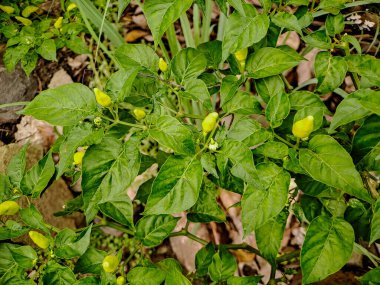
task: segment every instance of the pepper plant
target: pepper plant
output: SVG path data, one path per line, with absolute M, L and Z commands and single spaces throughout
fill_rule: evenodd
M 371 246 L 380 239 L 380 202 L 378 190 L 378 172 L 380 168 L 380 78 L 379 59 L 362 53 L 360 43 L 355 37 L 344 33 L 346 24 L 344 15 L 349 7 L 374 3 L 379 1 L 362 1 L 347 3 L 343 0 L 299 1 L 260 1 L 261 8 L 239 0 L 215 1 L 221 12 L 217 40 L 209 40 L 212 1 L 172 0 L 145 0 L 141 5 L 154 39 L 154 45 L 136 44 L 122 44 L 113 52 L 107 53 L 120 67 L 109 79 L 104 89 L 91 90 L 82 84 L 75 83 L 43 91 L 21 112 L 63 128 L 63 133 L 45 156 L 29 170 L 25 170 L 26 146 L 13 158 L 1 180 L 0 215 L 11 215 L 0 229 L 0 239 L 5 240 L 28 234 L 36 245 L 47 252 L 47 259 L 38 260 L 34 247 L 9 243 L 1 243 L 0 284 L 92 284 L 251 284 L 259 284 L 261 276 L 236 276 L 237 262 L 233 254 L 238 249 L 254 253 L 266 259 L 272 267 L 269 285 L 286 279 L 275 276 L 279 263 L 299 257 L 303 285 L 317 282 L 342 269 L 355 251 L 365 255 L 371 262 L 365 275 L 359 278 L 361 284 L 377 284 L 380 272 L 379 257 L 370 252 Z M 81 177 L 82 194 L 67 203 L 60 215 L 83 211 L 88 226 L 79 230 L 58 229 L 47 224 L 33 204 L 19 209 L 18 198 L 38 199 L 52 182 L 64 175 L 76 182 Z M 215 244 L 202 239 L 188 230 L 189 223 L 228 223 L 226 213 L 216 201 L 221 189 L 241 194 L 241 201 L 233 206 L 240 208 L 244 236 L 255 234 L 257 249 L 247 244 Z M 156 263 L 144 257 L 135 267 L 124 270 L 138 250 L 156 247 L 170 236 L 185 236 L 203 245 L 195 257 L 196 272 L 186 276 L 177 260 L 168 258 Z M 138 242 L 137 248 L 123 257 L 124 248 L 114 252 L 100 251 L 90 245 L 91 232 L 98 226 L 114 227 Z M 293 214 L 306 229 L 302 250 L 278 255 L 289 213 Z M 319 48 L 314 65 L 315 78 L 299 86 L 293 86 L 283 74 L 306 60 L 304 56 L 313 48 Z M 157 175 L 140 186 L 133 200 L 127 195 L 127 190 L 137 176 L 155 163 L 160 167 Z M 297 51 L 286 45 L 277 44 L 279 35 L 287 31 L 295 31 L 302 41 L 303 50 Z M 179 18 L 188 47 L 182 49 L 177 43 L 173 25 Z M 328 109 L 322 99 L 331 92 L 343 98 L 335 111 Z M 204 27 L 199 24 L 199 14 L 192 14 L 196 19 L 192 35 L 186 12 L 202 10 Z M 181 231 L 174 231 L 180 212 L 186 212 L 187 224 Z M 352 79 L 355 90 L 348 94 L 342 88 L 347 77 Z M 324 25 L 316 30 L 312 24 L 315 18 L 323 20 Z M 144 205 L 144 211 L 136 212 L 136 201 Z M 36 263 L 37 273 L 26 275 Z M 169 51 L 162 40 L 166 33 L 169 45 Z M 55 164 L 53 154 L 59 154 L 59 162 Z M 69 260 L 74 260 L 75 267 L 68 266 Z M 297 186 L 290 189 L 292 179 Z M 146 149 L 146 141 L 152 146 Z

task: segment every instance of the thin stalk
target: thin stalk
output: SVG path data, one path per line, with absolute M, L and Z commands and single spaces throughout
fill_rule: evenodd
M 293 251 L 289 253 L 284 254 L 280 256 L 277 258 L 276 259 L 276 263 L 278 264 L 284 262 L 289 261 L 295 258 L 299 258 L 300 252 L 300 250 L 296 250 L 294 251 Z
M 107 15 L 108 8 L 110 4 L 110 0 L 107 0 L 107 1 L 104 13 L 102 20 L 101 25 L 99 29 L 99 35 L 97 43 L 97 45 L 95 53 L 95 63 L 97 62 L 97 58 L 99 46 L 100 39 L 103 31 L 104 24 L 106 17 L 106 13 Z
M 181 48 L 176 36 L 174 25 L 173 23 L 172 25 L 170 25 L 166 33 L 170 49 L 171 50 L 172 56 L 176 55 Z
M 189 20 L 185 11 L 180 17 L 180 20 L 183 33 L 185 38 L 186 46 L 189 47 L 195 48 L 196 47 L 193 35 L 191 29 Z
M 167 62 L 170 62 L 170 58 L 167 50 L 162 40 L 162 39 L 157 40 L 159 41 L 158 43 L 160 47 L 164 57 Z
M 209 41 L 209 35 L 211 22 L 212 8 L 212 0 L 205 0 L 205 10 L 203 15 L 202 24 L 202 43 L 205 42 Z
M 140 244 L 136 245 L 136 248 L 133 250 L 125 261 L 125 264 L 126 266 L 135 255 L 139 250 L 140 248 Z
M 0 105 L 0 109 L 3 108 L 11 107 L 16 106 L 22 106 L 27 105 L 31 102 L 27 102 L 26 101 L 22 102 L 15 102 L 3 104 Z
M 192 240 L 193 240 L 203 245 L 207 245 L 208 243 L 207 241 L 200 238 L 192 234 L 184 229 L 183 230 L 176 232 L 174 232 L 169 235 L 170 237 L 181 236 L 185 236 Z
M 134 232 L 125 228 L 125 227 L 113 222 L 106 221 L 103 225 L 104 226 L 113 228 L 120 231 L 128 234 L 132 236 L 134 236 Z
M 293 148 L 295 148 L 295 145 L 292 144 L 284 139 L 280 136 L 278 135 L 274 132 L 273 131 L 274 136 L 279 140 L 284 143 Z
M 283 74 L 281 74 L 281 77 L 286 86 L 286 88 L 289 90 L 287 91 L 293 90 L 293 86 L 291 85 Z
M 148 127 L 145 126 L 131 123 L 124 122 L 119 120 L 114 120 L 110 118 L 105 116 L 101 116 L 102 118 L 107 120 L 116 124 L 120 124 L 132 127 L 139 128 L 144 130 Z
M 199 8 L 197 4 L 194 4 L 193 7 L 193 26 L 194 36 L 195 46 L 198 46 L 200 42 L 200 17 Z
M 222 41 L 224 33 L 225 27 L 225 25 L 227 18 L 224 14 L 225 13 L 220 12 L 218 22 L 217 41 L 218 40 Z

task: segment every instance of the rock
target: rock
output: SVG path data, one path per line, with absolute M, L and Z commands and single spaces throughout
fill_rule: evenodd
M 5 67 L 2 58 L 3 56 L 0 52 L 0 105 L 8 103 L 30 101 L 32 100 L 37 90 L 37 80 L 32 76 L 28 77 L 22 69 L 19 63 L 13 72 L 8 72 Z M 0 125 L 6 123 L 12 123 L 16 122 L 19 116 L 15 111 L 22 109 L 22 106 L 12 107 L 4 108 L 0 109 Z
M 55 72 L 48 86 L 50 88 L 55 88 L 66 84 L 73 83 L 73 81 L 72 79 L 66 71 L 62 68 Z

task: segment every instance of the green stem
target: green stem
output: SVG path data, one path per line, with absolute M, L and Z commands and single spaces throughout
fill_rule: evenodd
M 173 23 L 172 25 L 170 25 L 166 33 L 170 49 L 171 50 L 172 56 L 176 55 L 181 48 L 176 36 L 174 25 Z
M 207 245 L 208 243 L 207 241 L 200 238 L 194 235 L 187 231 L 188 230 L 183 229 L 183 230 L 176 232 L 174 232 L 169 235 L 170 237 L 181 236 L 185 236 L 192 240 L 193 240 L 203 245 Z
M 139 128 L 144 130 L 148 127 L 145 126 L 131 123 L 124 122 L 119 120 L 114 120 L 102 115 L 101 116 L 102 118 L 107 120 L 116 124 L 120 124 L 132 127 Z
M 134 232 L 125 228 L 125 227 L 116 223 L 112 222 L 106 221 L 102 226 L 110 227 L 120 231 L 128 234 L 129 235 L 134 236 Z
M 282 79 L 286 86 L 286 87 L 288 90 L 289 91 L 293 90 L 293 86 L 291 85 L 283 74 L 281 74 Z
M 27 105 L 31 102 L 26 102 L 27 101 L 23 102 L 15 102 L 3 104 L 0 105 L 0 109 L 3 108 L 11 107 L 16 106 L 22 106 Z
M 159 38 L 158 43 L 161 49 L 163 56 L 164 57 L 166 62 L 170 62 L 170 59 L 169 54 L 161 38 L 160 40 Z
M 278 135 L 274 132 L 273 131 L 274 136 L 279 140 L 284 143 L 293 148 L 295 148 L 295 145 L 292 144 L 284 139 L 280 136 Z
M 140 244 L 137 244 L 135 249 L 133 250 L 125 261 L 125 265 L 129 265 L 128 264 L 134 256 L 139 250 Z
M 193 35 L 191 29 L 189 20 L 185 11 L 180 17 L 180 21 L 186 44 L 187 47 L 191 47 L 194 48 L 196 47 Z
M 200 41 L 200 17 L 199 8 L 197 4 L 194 4 L 193 9 L 193 24 L 194 36 L 195 46 L 199 46 L 198 45 Z
M 204 118 L 204 116 L 193 114 L 185 114 L 179 113 L 178 112 L 177 117 L 186 118 L 200 119 L 203 120 Z
M 205 10 L 203 15 L 202 24 L 202 43 L 207 42 L 209 39 L 209 35 L 211 22 L 212 8 L 212 0 L 205 0 Z
M 289 261 L 295 258 L 299 258 L 300 252 L 300 250 L 297 250 L 293 251 L 289 253 L 284 254 L 278 257 L 277 256 L 276 263 L 278 264 L 284 262 Z
M 218 40 L 222 41 L 224 33 L 226 21 L 227 21 L 227 17 L 221 12 L 220 11 L 218 22 L 217 41 Z
M 234 244 L 224 245 L 225 248 L 233 250 L 238 250 L 240 249 L 248 251 L 257 255 L 262 256 L 262 255 L 259 250 L 245 243 L 241 243 L 243 244 Z

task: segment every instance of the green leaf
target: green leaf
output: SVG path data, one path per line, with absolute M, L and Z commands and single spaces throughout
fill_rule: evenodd
M 260 49 L 256 52 L 252 54 L 248 57 L 246 68 L 250 76 L 256 79 L 267 77 L 280 74 L 285 71 L 298 65 L 300 61 L 305 59 L 301 56 L 294 50 L 288 46 L 281 46 L 276 48 L 270 47 L 265 47 Z
M 310 47 L 327 50 L 332 48 L 331 38 L 327 36 L 325 31 L 323 30 L 318 30 L 304 37 L 304 40 L 306 44 Z
M 105 137 L 100 144 L 94 145 L 87 149 L 83 162 L 82 169 L 82 183 L 84 207 L 86 217 L 88 222 L 94 218 L 97 212 L 97 204 L 104 198 L 110 195 L 115 196 L 120 193 L 124 193 L 134 180 L 138 173 L 140 165 L 139 140 L 133 137 L 124 144 L 115 138 Z
M 326 135 L 316 135 L 310 140 L 308 149 L 303 148 L 299 150 L 300 160 L 300 164 L 311 177 L 316 180 L 341 190 L 360 199 L 362 199 L 370 203 L 374 202 L 363 185 L 360 175 L 356 169 L 351 157 L 339 143 L 331 137 Z
M 341 9 L 343 9 L 345 5 L 343 5 L 349 1 L 347 0 L 321 0 L 317 8 L 317 9 L 321 9 L 325 11 L 333 14 L 337 14 L 339 13 Z
M 58 233 L 55 239 L 55 244 L 56 248 L 55 251 L 55 255 L 60 258 L 67 259 L 71 259 L 80 256 L 84 254 L 88 248 L 90 244 L 91 230 L 92 226 L 90 225 L 87 229 L 82 231 L 78 236 L 73 230 L 67 228 L 63 230 Z
M 145 0 L 143 6 L 144 14 L 146 18 L 154 39 L 155 47 L 157 46 L 163 35 L 167 30 L 185 11 L 189 9 L 192 4 L 193 0 L 162 0 L 158 1 L 154 0 Z
M 11 267 L 18 266 L 24 269 L 30 269 L 34 266 L 37 259 L 37 254 L 34 249 L 30 246 L 22 246 L 15 244 L 5 243 L 1 243 L 0 246 L 1 257 L 0 266 L 0 276 L 6 273 Z M 13 284 L 11 283 L 5 283 L 8 284 Z
M 133 229 L 134 228 L 133 221 L 133 212 L 134 214 L 132 202 L 129 197 L 127 193 L 123 192 L 120 193 L 110 192 L 109 195 L 105 196 L 98 202 L 98 206 L 100 210 L 104 215 L 109 217 L 121 224 Z
M 218 69 L 219 65 L 222 60 L 222 42 L 217 40 L 213 40 L 215 41 L 211 41 L 203 43 L 197 46 L 197 48 L 200 52 L 204 54 L 204 55 L 207 59 L 207 67 L 209 68 Z
M 24 208 L 20 209 L 20 216 L 23 222 L 30 227 L 34 229 L 38 229 L 43 231 L 46 233 L 50 233 L 48 226 L 46 224 L 42 215 L 34 205 L 33 204 L 28 207 L 29 208 Z
M 30 48 L 30 47 L 26 45 L 21 44 L 14 47 L 10 47 L 6 48 L 3 58 L 4 64 L 8 72 L 10 72 L 14 70 L 17 64 L 28 52 Z
M 38 54 L 40 54 L 43 58 L 47 60 L 54 61 L 56 60 L 56 50 L 55 41 L 52 39 L 48 39 L 44 40 L 37 50 Z
M 184 83 L 185 91 L 180 93 L 180 94 L 184 95 L 190 99 L 199 102 L 203 105 L 203 107 L 209 111 L 213 110 L 212 109 L 211 99 L 207 86 L 204 81 L 194 78 L 190 78 Z
M 380 169 L 380 160 L 375 158 L 380 154 L 380 117 L 376 115 L 372 115 L 366 119 L 362 125 L 357 131 L 353 139 L 352 148 L 352 153 L 355 161 L 361 160 L 360 163 L 362 165 L 368 170 L 373 170 L 375 171 Z
M 327 114 L 328 110 L 327 108 L 321 99 L 317 94 L 307 91 L 295 91 L 291 93 L 290 92 L 289 97 L 291 108 L 291 109 L 296 110 L 300 110 L 306 107 L 317 107 L 322 108 Z
M 104 19 L 103 14 L 99 12 L 95 5 L 94 6 L 93 1 L 87 0 L 73 0 L 74 3 L 77 4 L 80 10 L 82 18 L 86 18 L 95 25 L 99 32 L 101 29 L 105 36 L 112 42 L 113 46 L 117 47 L 123 44 L 124 40 L 122 36 L 118 31 L 116 27 L 110 23 L 107 19 Z
M 50 261 L 45 268 L 44 273 L 42 279 L 44 285 L 57 285 L 55 284 L 64 285 L 73 285 L 76 281 L 75 275 L 74 274 L 71 270 L 70 268 L 61 265 L 53 261 Z
M 85 273 L 100 274 L 102 270 L 102 264 L 104 257 L 108 254 L 105 252 L 97 249 L 93 247 L 89 247 L 86 251 L 78 260 L 75 264 L 75 267 L 74 272 L 77 273 Z
M 185 48 L 178 52 L 174 57 L 170 65 L 171 70 L 178 84 L 183 84 L 188 80 L 192 78 L 196 78 L 206 69 L 207 65 L 207 59 L 203 53 L 193 48 Z
M 190 155 L 195 153 L 195 148 L 194 143 L 192 139 L 192 132 L 175 118 L 171 116 L 167 115 L 163 115 L 159 117 L 152 117 L 152 121 L 154 124 L 148 131 L 150 136 L 160 144 L 168 148 L 172 149 L 176 154 Z
M 24 175 L 25 170 L 26 166 L 26 151 L 27 153 L 28 144 L 25 144 L 18 153 L 13 156 L 9 163 L 7 167 L 7 175 L 9 178 L 10 183 L 14 186 L 18 188 L 20 188 L 21 181 Z
M 249 16 L 245 16 L 235 11 L 233 14 L 229 16 L 227 20 L 222 43 L 222 61 L 226 60 L 230 54 L 232 54 L 241 49 L 250 47 L 255 43 L 259 42 L 267 33 L 269 25 L 269 17 L 264 14 L 258 14 L 253 17 Z
M 227 279 L 227 285 L 257 285 L 261 280 L 261 276 L 256 276 L 242 277 L 232 276 Z
M 222 247 L 221 247 L 218 252 L 213 255 L 211 265 L 210 263 L 209 268 L 208 268 L 211 280 L 217 282 L 223 281 L 227 279 L 234 274 L 235 270 L 237 269 L 237 265 L 235 257 L 226 249 Z
M 220 91 L 220 103 L 223 107 L 227 102 L 231 100 L 238 90 L 242 82 L 235 76 L 231 75 L 228 75 L 222 79 L 222 81 Z
M 158 64 L 159 58 L 155 52 L 150 46 L 143 44 L 124 44 L 117 48 L 115 52 L 115 56 L 121 67 L 127 70 L 130 70 L 133 75 L 136 69 L 143 68 L 149 70 L 156 73 L 158 69 Z
M 370 244 L 374 243 L 376 240 L 380 239 L 380 199 L 378 198 L 374 206 L 373 211 L 373 216 L 371 222 L 371 227 Z
M 376 267 L 366 273 L 362 276 L 358 278 L 357 278 L 360 282 L 363 285 L 378 285 L 380 284 L 379 279 L 380 281 L 380 267 Z
M 148 281 L 150 285 L 160 285 L 165 280 L 166 276 L 165 272 L 153 265 L 150 267 L 135 267 L 130 270 L 127 275 L 127 279 L 130 284 L 133 285 L 148 285 Z
M 296 16 L 287 12 L 280 11 L 273 16 L 271 18 L 272 23 L 279 27 L 284 28 L 285 28 L 291 31 L 293 30 L 297 32 L 298 34 L 302 35 L 302 32 L 301 27 Z
M 259 96 L 260 96 L 267 104 L 271 97 L 281 93 L 285 93 L 285 88 L 284 83 L 280 75 L 275 75 L 273 76 L 267 77 L 255 80 L 254 82 L 256 90 Z
M 226 139 L 223 143 L 222 147 L 219 152 L 222 155 L 230 160 L 232 164 L 231 171 L 232 175 L 241 179 L 248 183 L 257 187 L 261 187 L 259 180 L 257 172 L 254 164 L 252 155 L 248 147 L 246 147 L 243 143 L 233 140 Z
M 353 249 L 355 237 L 354 231 L 349 223 L 340 218 L 333 218 L 324 216 L 320 216 L 312 221 L 307 231 L 304 243 L 301 252 L 301 259 L 302 281 L 304 284 L 308 284 L 322 280 L 339 270 L 347 263 L 351 256 Z
M 211 153 L 207 152 L 206 152 L 202 154 L 201 158 L 201 162 L 203 169 L 214 176 L 214 177 L 219 178 L 219 177 L 216 170 L 216 165 L 215 158 Z
M 31 52 L 26 54 L 21 60 L 21 65 L 27 76 L 29 76 L 36 66 L 38 58 L 38 56 L 36 52 L 34 51 Z
M 106 87 L 107 94 L 116 102 L 123 102 L 127 97 L 131 96 L 131 92 L 136 78 L 141 68 L 132 64 L 127 68 L 123 68 L 111 75 L 111 76 L 107 82 Z
M 248 92 L 238 91 L 237 92 L 229 101 L 222 105 L 222 109 L 227 113 L 231 113 L 244 115 L 259 114 L 261 113 L 261 105 L 254 96 Z
M 198 275 L 202 277 L 205 276 L 208 272 L 208 268 L 212 261 L 212 258 L 215 253 L 215 249 L 212 243 L 208 243 L 207 245 L 203 247 L 196 253 L 195 258 L 195 264 L 197 276 Z
M 341 192 L 337 189 L 333 187 L 331 187 L 323 183 L 319 182 L 308 176 L 304 175 L 299 175 L 297 176 L 296 177 L 296 183 L 299 188 L 307 195 L 308 195 L 319 198 L 338 198 L 341 196 Z
M 21 236 L 27 233 L 30 229 L 29 227 L 12 228 L 8 228 L 8 227 L 3 226 L 1 227 L 0 228 L 0 241 L 16 238 Z
M 287 203 L 289 185 L 290 183 L 290 177 L 289 173 L 271 162 L 269 163 L 262 163 L 257 166 L 257 172 L 261 182 L 264 187 L 263 189 L 258 189 L 248 185 L 245 190 L 241 201 L 242 211 L 242 219 L 244 234 L 247 235 L 253 231 L 258 229 L 281 212 Z
M 0 174 L 0 201 L 5 201 L 10 199 L 13 195 L 12 190 L 12 186 L 9 180 L 9 177 L 1 173 Z
M 279 249 L 280 249 L 286 224 L 287 216 L 285 210 L 278 215 L 279 216 L 274 217 L 255 230 L 255 235 L 257 244 L 260 251 L 263 256 L 267 260 L 273 265 L 277 264 L 276 263 L 276 258 L 278 254 Z
M 323 94 L 325 94 L 338 88 L 343 82 L 346 75 L 347 69 L 348 69 L 347 64 L 344 58 L 339 56 L 333 56 L 328 52 L 319 52 L 316 57 L 314 65 L 315 75 L 318 80 L 317 91 Z
M 216 185 L 206 178 L 204 178 L 204 182 L 201 189 L 199 197 L 196 203 L 193 207 L 189 209 L 187 216 L 188 220 L 192 222 L 201 223 L 206 223 L 214 221 L 221 223 L 226 221 L 226 217 L 224 211 L 220 207 L 216 200 L 217 194 L 217 189 Z
M 243 143 L 249 147 L 261 144 L 262 143 L 271 138 L 271 133 L 263 128 L 258 121 L 252 119 L 252 118 L 242 116 L 240 117 L 235 117 L 234 121 L 227 134 L 228 139 L 229 138 Z
M 90 53 L 89 49 L 84 41 L 79 37 L 74 37 L 65 41 L 65 44 L 69 49 L 78 54 L 90 54 Z
M 170 156 L 162 166 L 156 178 L 153 183 L 151 192 L 147 202 L 144 214 L 148 215 L 167 214 L 178 213 L 188 209 L 194 205 L 198 198 L 203 176 L 203 171 L 200 161 L 193 157 Z
M 374 57 L 369 55 L 348 55 L 346 59 L 348 66 L 349 71 L 357 73 L 362 76 L 362 80 L 365 79 L 369 82 L 369 87 L 374 86 L 380 87 L 380 69 L 379 67 L 380 59 Z
M 73 162 L 73 158 L 74 154 L 80 146 L 88 146 L 94 144 L 100 143 L 103 136 L 103 129 L 95 130 L 91 124 L 86 123 L 74 127 L 64 136 L 63 141 L 60 145 L 59 150 L 59 154 L 60 158 L 58 166 L 58 170 L 57 177 L 60 177 L 63 173 L 69 169 Z
M 245 1 L 241 0 L 227 0 L 228 4 L 229 4 L 242 15 L 246 16 L 246 12 L 250 12 L 250 10 L 246 9 L 247 5 L 246 6 Z
M 369 89 L 361 89 L 357 91 L 348 95 L 338 106 L 335 113 L 330 126 L 329 131 L 330 133 L 338 127 L 346 124 L 360 119 L 369 115 L 374 112 L 380 114 L 380 92 Z M 348 113 L 351 116 L 347 116 Z
M 332 36 L 332 37 L 343 32 L 344 30 L 345 25 L 344 22 L 344 16 L 340 13 L 336 14 L 338 15 L 328 15 L 326 21 L 326 29 L 327 35 Z
M 136 226 L 136 232 L 135 237 L 142 242 L 143 245 L 147 247 L 153 247 L 157 246 L 163 242 L 163 240 L 167 238 L 174 229 L 177 223 L 179 218 L 176 218 L 170 215 L 156 215 L 154 216 L 146 216 L 140 219 Z
M 48 152 L 40 161 L 27 171 L 21 181 L 20 186 L 21 191 L 24 195 L 28 195 L 32 194 L 32 198 L 36 198 L 40 196 L 41 192 L 46 188 L 49 182 L 53 176 L 55 172 L 55 168 L 54 163 L 51 152 Z
M 46 121 L 53 125 L 68 126 L 76 124 L 87 117 L 95 113 L 97 106 L 94 93 L 86 86 L 78 83 L 73 83 L 58 87 L 54 89 L 50 89 L 43 91 L 31 102 L 27 106 L 22 112 L 25 115 L 31 115 L 37 119 Z
M 258 155 L 262 155 L 265 157 L 267 157 L 275 159 L 281 159 L 285 158 L 288 154 L 288 146 L 282 142 L 270 141 L 261 145 L 255 149 L 253 151 L 254 154 Z
M 285 93 L 279 93 L 270 98 L 265 113 L 267 119 L 270 123 L 272 128 L 275 128 L 280 126 L 285 118 L 289 115 L 290 111 L 290 103 L 288 95 Z
M 130 0 L 118 0 L 118 19 L 119 21 L 124 11 L 129 4 L 130 2 Z

